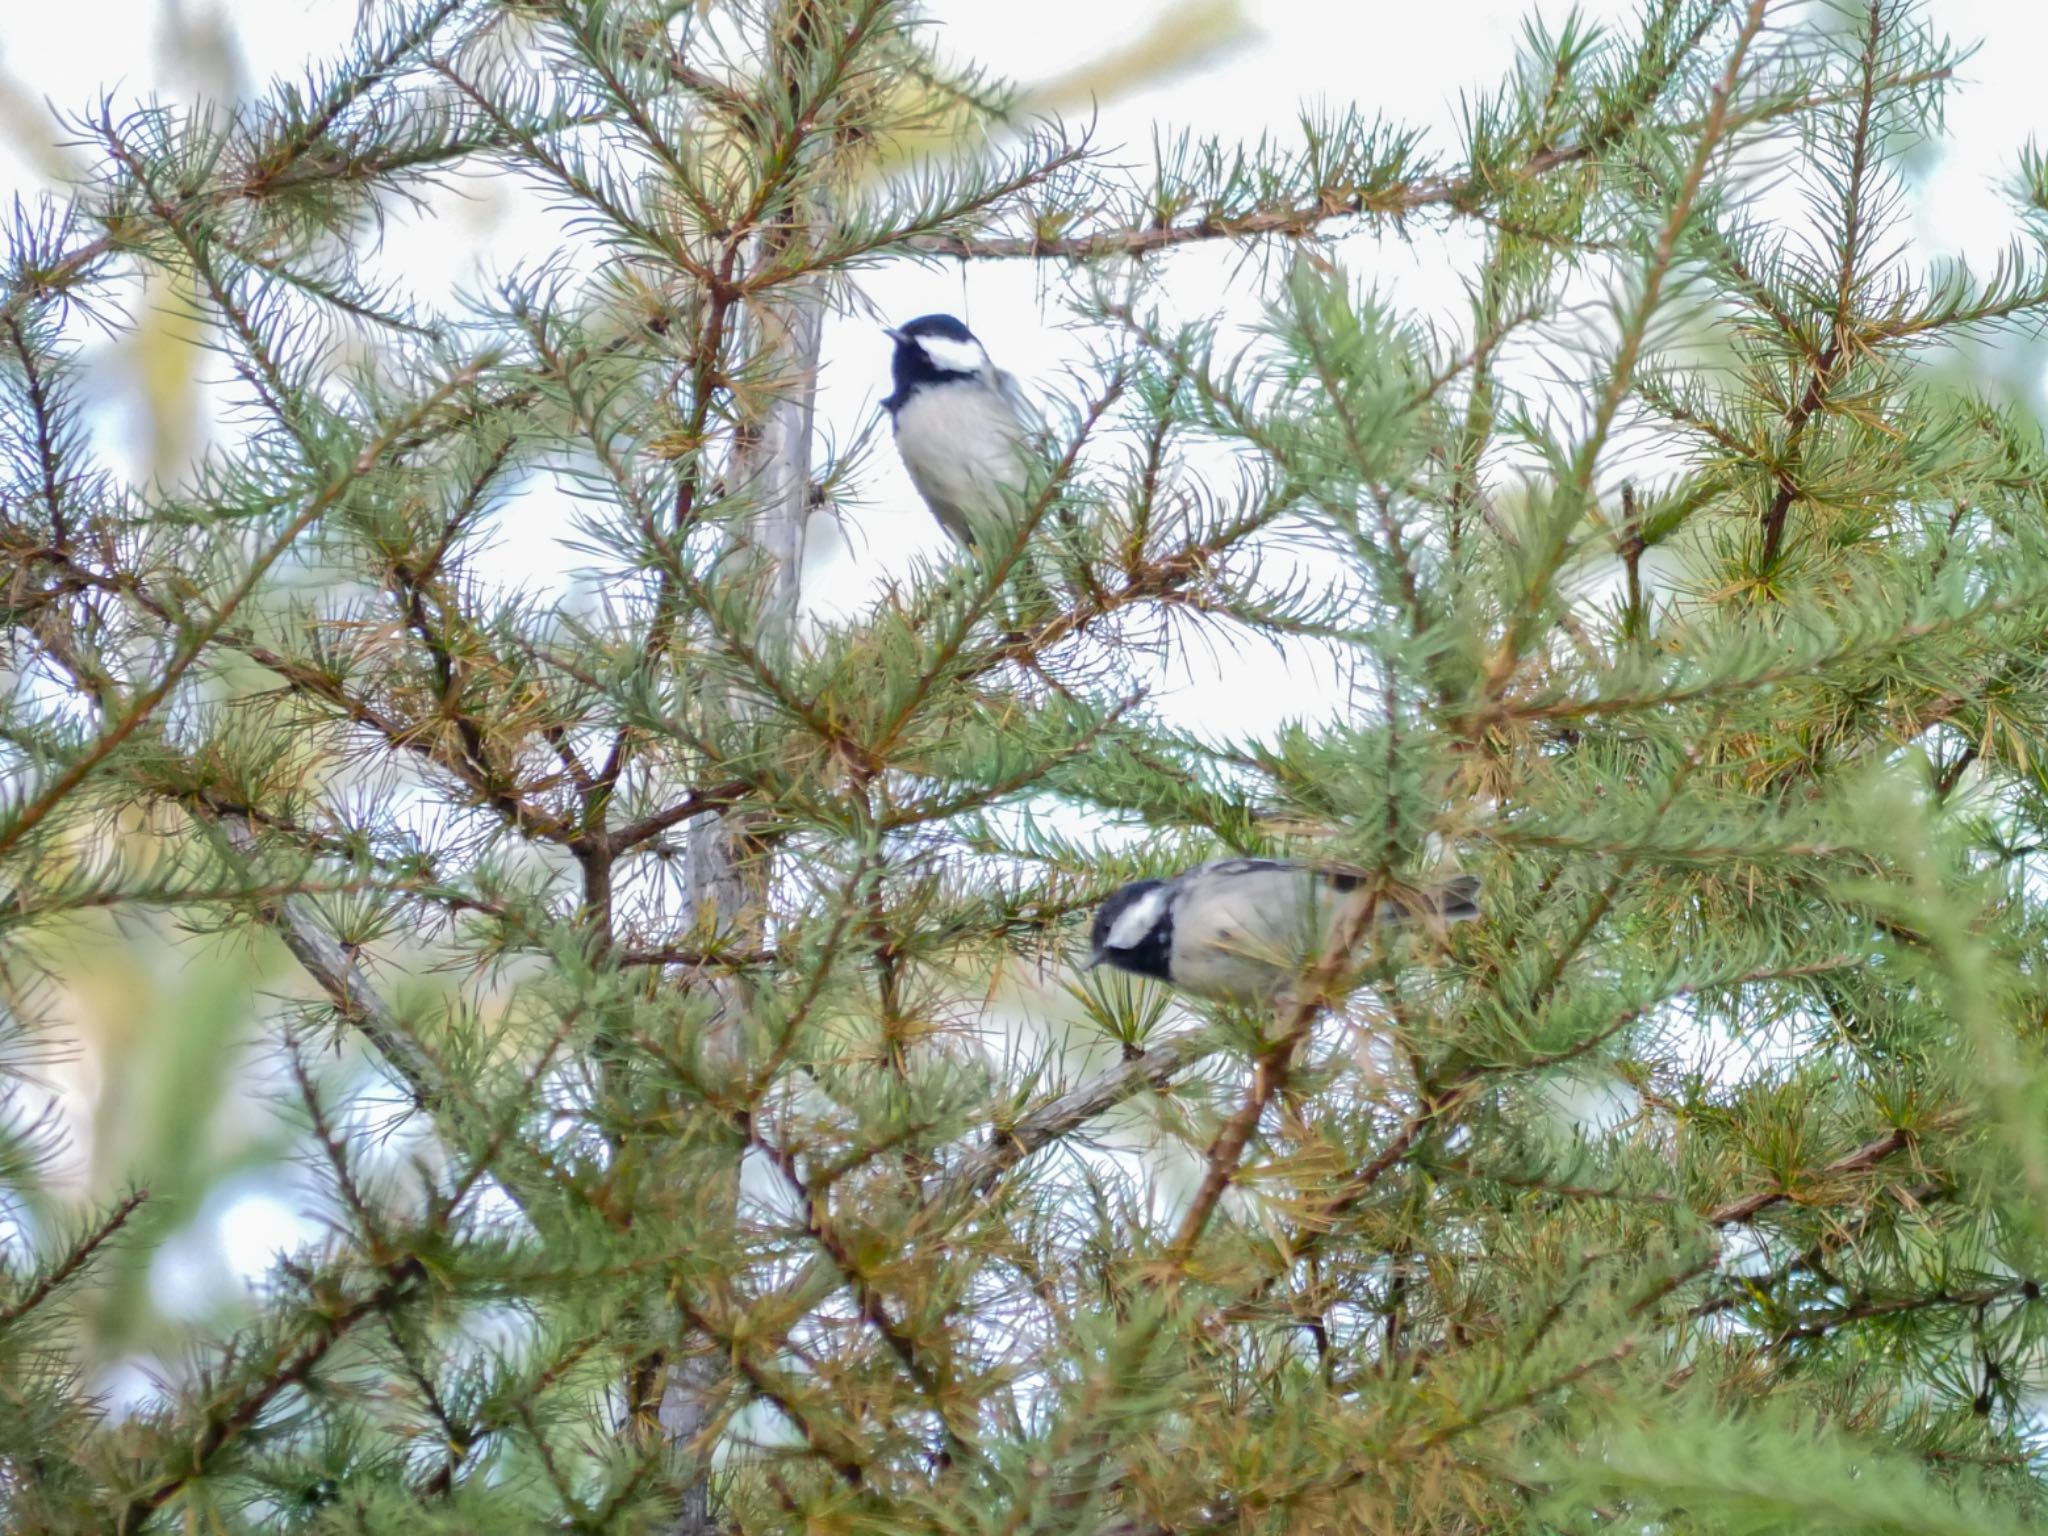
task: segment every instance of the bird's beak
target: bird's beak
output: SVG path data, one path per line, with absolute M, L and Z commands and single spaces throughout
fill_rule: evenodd
M 1099 953 L 1094 953 L 1083 963 L 1081 970 L 1093 970 L 1103 963 L 1105 957 Z
M 902 344 L 906 339 L 902 331 L 894 327 L 883 327 L 883 334 L 896 343 Z

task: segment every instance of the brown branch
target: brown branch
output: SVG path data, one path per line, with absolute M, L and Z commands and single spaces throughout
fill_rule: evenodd
M 752 1331 L 743 1337 L 737 1330 L 722 1328 L 680 1293 L 673 1300 L 686 1324 L 723 1348 L 733 1364 L 758 1396 L 774 1405 L 802 1435 L 808 1448 L 850 1487 L 862 1487 L 866 1480 L 865 1468 L 849 1446 L 829 1444 L 825 1427 L 802 1405 L 798 1388 L 761 1363 L 753 1347 Z M 841 1432 L 844 1441 L 853 1438 Z
M 5 316 L 6 326 L 23 369 L 26 396 L 35 427 L 34 453 L 40 473 L 49 522 L 51 543 L 60 551 L 69 549 L 69 535 L 56 449 L 56 432 L 48 387 L 37 364 L 37 356 L 16 316 L 10 313 Z
M 1772 1290 L 1803 1270 L 1814 1270 L 1851 1239 L 1851 1228 L 1837 1220 L 1805 1249 L 1763 1275 L 1738 1275 L 1732 1288 L 1693 1304 L 1685 1314 L 1691 1318 L 1704 1318 L 1754 1301 L 1759 1293 Z M 1906 1200 L 1916 1206 L 1926 1205 L 1950 1193 L 1948 1185 L 1925 1183 L 1903 1190 Z M 1869 1219 L 1871 1208 L 1867 1206 L 1856 1214 L 1859 1222 Z
M 117 1202 L 100 1223 L 73 1245 L 58 1264 L 43 1272 L 20 1298 L 0 1308 L 0 1329 L 12 1326 L 40 1305 L 84 1268 L 98 1250 L 114 1237 L 139 1207 L 151 1197 L 148 1189 L 138 1188 Z
M 191 1441 L 181 1464 L 162 1473 L 143 1491 L 132 1496 L 114 1518 L 111 1528 L 120 1536 L 134 1536 L 152 1516 L 194 1480 L 205 1475 L 215 1457 L 248 1429 L 276 1397 L 288 1388 L 306 1383 L 323 1359 L 355 1326 L 396 1306 L 426 1277 L 427 1269 L 417 1257 L 407 1256 L 385 1269 L 383 1282 L 354 1302 L 317 1317 L 307 1341 L 294 1351 L 280 1351 L 254 1384 L 207 1414 Z
M 393 36 L 387 47 L 356 74 L 336 82 L 323 103 L 294 138 L 280 147 L 258 177 L 237 185 L 196 192 L 178 199 L 170 211 L 179 223 L 236 202 L 257 200 L 318 146 L 341 113 L 387 77 L 412 54 L 429 43 L 441 27 L 472 0 L 444 0 L 441 5 L 420 15 L 412 27 Z M 11 324 L 37 299 L 66 290 L 102 262 L 135 244 L 135 234 L 125 225 L 86 242 L 34 274 L 33 280 L 0 297 L 0 317 Z M 458 157 L 474 151 L 465 144 L 451 152 Z M 422 157 L 418 163 L 431 163 L 431 157 Z
M 490 760 L 487 729 L 461 702 L 467 686 L 467 671 L 449 635 L 451 607 L 462 623 L 464 642 L 476 643 L 478 628 L 444 597 L 440 602 L 442 623 L 438 631 L 427 611 L 428 584 L 436 579 L 457 529 L 480 508 L 488 488 L 509 457 L 513 441 L 509 434 L 495 446 L 471 479 L 460 505 L 448 515 L 442 536 L 417 570 L 403 558 L 388 563 L 385 586 L 399 606 L 405 621 L 425 649 L 436 673 L 441 711 L 454 725 L 461 744 L 461 758 L 471 766 L 473 785 L 496 785 L 500 777 Z M 581 766 L 559 730 L 550 740 L 574 780 L 581 777 Z M 492 797 L 492 805 L 516 825 L 521 820 L 519 797 L 500 792 Z
M 320 986 L 342 1018 L 357 1028 L 406 1084 L 416 1106 L 440 1107 L 447 1099 L 442 1066 L 418 1044 L 403 1021 L 370 984 L 356 961 L 333 936 L 308 898 L 300 892 L 264 904 L 264 914 L 295 959 Z M 216 824 L 245 871 L 257 850 L 257 838 L 244 814 L 216 812 L 198 802 L 190 806 L 195 814 Z
M 157 709 L 204 654 L 215 637 L 303 533 L 324 515 L 358 480 L 373 469 L 400 428 L 397 423 L 361 448 L 346 473 L 332 477 L 253 559 L 245 573 L 201 621 L 188 632 L 153 683 L 129 701 L 110 726 L 0 828 L 0 853 L 4 853 L 35 828 Z M 465 367 L 402 417 L 407 424 L 434 413 L 448 396 L 474 379 L 474 367 Z
M 676 947 L 614 950 L 610 956 L 612 963 L 622 967 L 675 966 L 690 970 L 734 970 L 775 964 L 781 958 L 780 951 L 768 948 L 737 948 L 688 949 Z
M 1861 58 L 1862 71 L 1849 175 L 1843 198 L 1843 227 L 1830 341 L 1812 361 L 1806 388 L 1786 418 L 1786 463 L 1776 470 L 1777 488 L 1763 515 L 1760 569 L 1768 573 L 1777 562 L 1782 546 L 1789 509 L 1800 493 L 1795 478 L 1803 438 L 1809 423 L 1827 402 L 1835 369 L 1850 346 L 1851 304 L 1863 231 L 1862 217 L 1863 183 L 1868 170 L 1873 108 L 1876 91 L 1876 59 L 1883 21 L 1880 0 L 1869 0 L 1867 33 Z
M 1655 82 L 1641 102 L 1626 103 L 1578 145 L 1540 147 L 1510 172 L 1430 178 L 1392 187 L 1376 195 L 1344 185 L 1323 187 L 1306 200 L 1235 215 L 1207 214 L 1187 222 L 1106 229 L 1078 235 L 992 236 L 929 234 L 901 242 L 901 248 L 925 254 L 966 259 L 1049 259 L 1084 262 L 1119 256 L 1142 257 L 1189 244 L 1276 237 L 1303 238 L 1332 222 L 1358 217 L 1398 219 L 1436 207 L 1473 213 L 1484 198 L 1497 195 L 1503 182 L 1511 187 L 1597 158 L 1623 139 L 1661 92 L 1662 82 Z M 1836 104 L 1839 92 L 1815 92 L 1794 100 L 1766 104 L 1750 111 L 1727 114 L 1729 128 L 1740 131 Z M 1953 71 L 1945 67 L 1888 74 L 1875 84 L 1887 94 L 1949 79 Z M 1699 132 L 1701 122 L 1675 123 L 1674 133 Z
M 1914 1134 L 1902 1128 L 1896 1128 L 1819 1169 L 1814 1177 L 1825 1178 L 1867 1170 L 1890 1155 L 1911 1145 Z M 1761 1191 L 1717 1207 L 1702 1218 L 1711 1226 L 1718 1228 L 1747 1222 L 1762 1211 L 1793 1197 L 1791 1188 L 1783 1188 Z
M 1004 1173 L 1082 1125 L 1142 1093 L 1163 1091 L 1182 1073 L 1222 1049 L 1222 1038 L 1213 1030 L 1197 1028 L 1176 1035 L 1084 1081 L 1023 1116 L 949 1171 L 941 1188 L 926 1200 L 919 1227 L 927 1216 L 985 1194 Z
M 1396 186 L 1380 194 L 1344 187 L 1326 187 L 1302 202 L 1235 215 L 1208 214 L 1192 222 L 1106 230 L 1075 236 L 988 237 L 930 234 L 903 241 L 902 247 L 919 253 L 969 259 L 1026 258 L 1087 262 L 1114 256 L 1141 257 L 1188 244 L 1219 240 L 1243 241 L 1274 236 L 1305 237 L 1328 222 L 1355 217 L 1399 218 L 1433 207 L 1463 208 L 1496 185 L 1494 178 L 1477 176 L 1437 178 Z M 1510 175 L 1513 180 L 1533 179 L 1558 168 L 1587 161 L 1608 146 L 1604 140 L 1572 148 L 1539 150 Z
M 1004 1173 L 1082 1125 L 1145 1091 L 1164 1091 L 1181 1073 L 1220 1050 L 1223 1041 L 1211 1030 L 1195 1029 L 1174 1037 L 1079 1084 L 1026 1115 L 944 1175 L 900 1225 L 906 1242 L 941 1240 L 952 1224 L 970 1213 Z M 825 1293 L 849 1279 L 844 1266 L 822 1251 L 793 1279 L 756 1303 L 760 1316 L 791 1319 L 771 1333 L 757 1328 L 749 1337 L 762 1348 L 782 1347 L 793 1320 L 807 1313 Z M 817 1446 L 812 1434 L 806 1429 L 806 1440 Z
M 500 783 L 495 783 L 461 753 L 448 750 L 440 733 L 427 729 L 427 722 L 403 720 L 317 670 L 262 644 L 247 630 L 230 624 L 222 626 L 209 643 L 234 652 L 275 675 L 292 693 L 335 709 L 346 722 L 370 729 L 392 750 L 405 752 L 454 775 L 477 797 L 477 803 L 495 808 L 520 833 L 567 845 L 577 837 L 576 826 L 535 807 Z M 96 571 L 53 548 L 34 552 L 33 557 L 57 566 L 63 586 L 97 591 L 132 603 L 172 632 L 180 622 L 169 606 L 131 573 L 108 574 Z
M 1246 1097 L 1208 1148 L 1204 1178 L 1164 1256 L 1175 1271 L 1183 1270 L 1225 1189 L 1232 1180 L 1269 1101 L 1287 1082 L 1294 1054 L 1324 1008 L 1339 975 L 1372 925 L 1387 882 L 1383 871 L 1351 897 L 1351 910 L 1337 923 L 1324 952 L 1297 985 L 1284 1010 L 1277 1033 L 1259 1053 Z
M 401 883 L 389 884 L 373 879 L 318 880 L 309 878 L 290 878 L 211 887 L 93 890 L 36 902 L 19 890 L 12 892 L 0 914 L 0 931 L 25 926 L 58 915 L 110 909 L 131 905 L 165 910 L 187 906 L 269 902 L 288 895 L 333 896 L 373 893 L 434 901 L 437 894 Z M 452 904 L 460 900 L 451 894 L 440 898 Z
M 1537 565 L 1524 580 L 1526 595 L 1510 619 L 1506 633 L 1485 666 L 1484 691 L 1487 709 L 1475 711 L 1468 730 L 1475 739 L 1498 712 L 1572 542 L 1570 533 L 1590 503 L 1599 459 L 1633 385 L 1636 366 L 1678 254 L 1679 242 L 1701 197 L 1709 165 L 1731 127 L 1730 114 L 1748 52 L 1763 29 L 1769 0 L 1752 0 L 1721 77 L 1712 88 L 1710 107 L 1683 179 L 1654 244 L 1643 276 L 1641 293 L 1621 329 L 1618 346 L 1586 436 L 1573 455 L 1568 477 Z
M 1830 1313 L 1791 1324 L 1772 1337 L 1771 1348 L 1779 1348 L 1796 1341 L 1821 1337 L 1855 1322 L 1946 1307 L 1981 1308 L 2002 1300 L 2027 1298 L 2030 1287 L 2038 1294 L 2038 1283 L 2025 1277 L 1970 1292 L 1954 1293 L 1944 1290 L 1918 1295 L 1865 1299 L 1846 1304 Z
M 844 941 L 855 926 L 860 886 L 872 872 L 865 860 L 838 891 L 838 914 L 814 963 L 809 983 L 782 1025 L 781 1040 L 765 1062 L 754 1071 L 746 1103 L 730 1116 L 736 1129 L 775 1169 L 804 1212 L 805 1230 L 853 1297 L 861 1317 L 881 1336 L 915 1386 L 927 1396 L 946 1431 L 950 1458 L 976 1453 L 970 1440 L 954 1428 L 941 1400 L 950 1365 L 942 1373 L 926 1359 L 927 1351 L 907 1327 L 890 1316 L 882 1294 L 865 1271 L 856 1248 L 838 1230 L 830 1216 L 827 1188 L 806 1178 L 795 1154 L 766 1138 L 753 1105 L 768 1090 L 825 986 Z
M 852 1296 L 860 1318 L 880 1336 L 905 1373 L 930 1404 L 945 1431 L 948 1462 L 979 1456 L 971 1440 L 954 1426 L 944 1400 L 946 1375 L 926 1358 L 927 1350 L 909 1328 L 891 1316 L 880 1290 L 868 1276 L 853 1246 L 838 1232 L 828 1212 L 826 1196 L 803 1177 L 794 1155 L 762 1137 L 749 1123 L 748 1140 L 776 1168 L 803 1209 L 806 1234 L 818 1245 Z

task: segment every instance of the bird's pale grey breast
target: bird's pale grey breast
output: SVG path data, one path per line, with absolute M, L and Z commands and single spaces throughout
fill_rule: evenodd
M 1014 382 L 1007 388 L 987 389 L 950 385 L 921 389 L 897 411 L 895 427 L 899 448 L 915 487 L 949 533 L 972 542 L 976 526 L 1007 517 L 1029 479 L 1025 449 L 1026 427 L 1017 410 Z

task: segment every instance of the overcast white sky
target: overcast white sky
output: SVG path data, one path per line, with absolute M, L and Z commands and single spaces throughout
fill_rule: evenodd
M 1301 102 L 1353 103 L 1432 130 L 1448 149 L 1460 93 L 1487 90 L 1507 69 L 1529 0 L 1246 0 L 1252 31 L 1203 67 L 1104 108 L 1097 142 L 1129 145 L 1134 162 L 1146 159 L 1155 125 L 1237 137 L 1292 133 Z M 248 88 L 338 53 L 353 26 L 360 0 L 0 0 L 0 66 L 26 98 L 78 112 L 109 92 L 118 105 L 155 94 L 188 97 L 195 83 L 185 61 L 165 45 L 164 12 L 181 8 L 185 23 L 217 23 L 236 39 Z M 1931 0 L 1929 17 L 1960 42 L 1983 39 L 1948 107 L 1948 135 L 1914 202 L 1913 232 L 1923 255 L 1966 255 L 1981 265 L 2005 249 L 2017 226 L 1997 187 L 2011 175 L 2020 145 L 2048 124 L 2040 77 L 2048 52 L 2048 5 L 2039 0 Z M 1062 364 L 1081 354 L 1080 340 L 1047 325 L 1047 286 L 1024 264 L 929 268 L 903 263 L 873 271 L 863 284 L 878 313 L 897 320 L 935 309 L 963 313 L 1006 367 L 1041 386 L 1057 387 Z M 1146 31 L 1161 7 L 1146 0 L 957 0 L 933 5 L 948 51 L 1026 82 L 1059 75 Z M 535 227 L 514 221 L 500 203 L 451 201 L 428 218 L 396 218 L 383 259 L 386 270 L 429 290 L 471 277 L 478 254 L 500 271 L 538 254 Z M 943 542 L 887 449 L 874 456 L 851 550 L 825 539 L 815 565 L 818 590 L 836 605 L 853 602 L 876 574 L 899 566 L 910 549 L 940 552 Z M 173 1249 L 168 1265 L 192 1264 L 194 1289 L 221 1264 L 248 1277 L 260 1272 L 297 1217 L 272 1191 L 254 1188 L 227 1194 L 192 1234 L 201 1248 Z M 1204 688 L 1201 720 L 1214 730 L 1260 725 L 1292 712 L 1315 713 L 1315 672 L 1258 650 L 1230 661 L 1224 688 Z M 828 432 L 841 442 L 854 437 L 886 389 L 887 346 L 868 317 L 843 316 L 828 331 L 821 407 Z M 1390 284 L 1405 302 L 1460 312 L 1459 237 L 1422 236 L 1411 246 L 1348 241 L 1344 256 L 1357 272 Z M 491 573 L 509 582 L 554 586 L 573 563 L 550 546 L 569 508 L 540 495 L 508 514 Z M 1219 253 L 1196 251 L 1174 258 L 1167 285 L 1195 310 L 1215 302 L 1227 270 Z M 34 192 L 44 171 L 13 142 L 21 114 L 10 110 L 0 142 L 0 193 Z M 1633 0 L 1586 0 L 1581 8 L 1597 20 L 1622 20 L 1634 14 Z M 115 408 L 102 435 L 116 455 L 138 455 Z M 1557 22 L 1567 7 L 1538 0 L 1537 9 Z

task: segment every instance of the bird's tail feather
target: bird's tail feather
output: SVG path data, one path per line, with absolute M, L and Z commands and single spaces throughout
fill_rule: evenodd
M 1479 877 L 1460 873 L 1430 889 L 1406 894 L 1383 903 L 1380 912 L 1381 921 L 1394 922 L 1420 916 L 1446 923 L 1475 919 L 1479 914 L 1478 900 L 1482 887 Z

